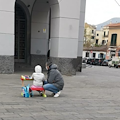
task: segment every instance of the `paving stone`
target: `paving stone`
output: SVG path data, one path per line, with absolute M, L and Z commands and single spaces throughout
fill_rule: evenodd
M 40 97 L 37 92 L 34 92 L 34 96 L 31 98 L 24 98 L 20 95 L 21 91 L 21 84 L 20 75 L 22 74 L 26 74 L 31 75 L 32 72 L 24 72 L 15 74 L 7 75 L 0 74 L 0 97 L 0 119 L 3 120 L 57 120 L 120 120 L 120 95 L 119 97 L 120 89 L 120 70 L 118 69 L 111 68 L 99 66 L 94 66 L 96 67 L 88 68 L 84 69 L 82 73 L 77 73 L 77 75 L 75 76 L 63 76 L 63 77 L 65 81 L 65 85 L 64 89 L 61 94 L 59 98 L 50 97 L 51 92 L 46 92 L 48 96 L 47 98 Z M 25 81 L 25 85 L 29 84 L 29 82 L 32 86 L 32 81 Z M 9 90 L 9 95 L 8 93 Z
M 21 112 L 17 114 L 19 114 L 19 116 L 23 117 L 27 116 L 25 117 L 30 117 L 31 116 L 32 117 L 33 116 L 32 113 Z
M 4 115 L 3 113 L 0 117 L 4 119 L 5 118 L 10 118 L 21 117 L 17 114 L 13 114 L 15 113 L 9 114 L 4 113 Z
M 2 118 L 2 120 L 36 120 L 34 118 L 30 117 L 16 117 L 12 118 Z
M 33 116 L 34 120 L 50 120 L 45 116 L 41 116 L 43 115 L 39 116 L 34 116 L 34 118 Z

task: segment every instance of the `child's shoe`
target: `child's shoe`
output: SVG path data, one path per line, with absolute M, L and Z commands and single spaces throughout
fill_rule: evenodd
M 43 97 L 47 97 L 47 95 L 46 94 L 42 94 Z
M 21 96 L 23 96 L 23 92 L 21 92 Z

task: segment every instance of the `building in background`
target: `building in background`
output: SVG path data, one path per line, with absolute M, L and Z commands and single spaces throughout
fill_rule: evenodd
M 103 36 L 102 45 L 107 45 L 108 41 L 109 31 L 109 26 L 107 25 L 108 26 L 104 26 L 102 30 L 103 32 Z
M 99 45 L 97 46 L 102 45 L 107 45 L 108 41 L 109 30 L 109 26 L 107 25 L 108 26 L 104 26 L 101 30 L 97 30 L 96 33 L 96 40 L 95 44 L 96 46 Z
M 84 36 L 84 45 L 87 41 L 91 41 L 91 44 L 94 45 L 95 43 L 96 31 L 96 27 L 87 23 L 85 23 Z
M 84 46 L 83 53 L 83 58 L 101 58 L 105 59 L 106 57 L 107 46 L 105 45 L 100 47 L 95 47 L 85 48 Z
M 49 49 L 50 51 L 50 58 L 52 62 L 57 64 L 62 74 L 76 74 L 76 70 L 77 66 L 82 64 L 82 52 L 83 48 L 84 28 L 85 8 L 86 0 L 30 0 L 0 0 L 0 57 L 0 73 L 13 73 L 18 68 L 25 70 L 26 68 L 31 69 L 29 68 L 34 68 L 35 65 L 40 64 L 44 70 L 45 66 L 45 62 L 47 61 L 47 55 Z M 72 10 L 71 8 L 72 5 Z
M 118 57 L 120 57 L 120 23 L 115 23 L 117 24 L 111 24 L 107 26 L 109 26 L 109 30 L 108 43 L 108 47 L 106 59 L 109 59 L 115 56 Z
M 103 36 L 103 31 L 101 29 L 100 31 L 96 31 L 96 37 L 95 46 L 98 46 L 102 44 Z

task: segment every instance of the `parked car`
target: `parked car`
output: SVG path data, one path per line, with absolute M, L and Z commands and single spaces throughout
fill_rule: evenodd
M 108 66 L 108 62 L 112 60 L 110 59 L 108 60 L 104 60 L 101 65 L 104 66 Z
M 109 69 L 111 67 L 116 67 L 116 64 L 117 66 L 120 62 L 120 59 L 118 58 L 112 58 L 112 60 L 108 62 Z
M 82 63 L 87 63 L 87 58 L 82 58 Z
M 93 62 L 94 58 L 91 58 L 87 59 L 87 64 L 91 64 Z
M 99 58 L 97 60 L 96 58 L 94 62 L 93 60 L 93 65 L 101 65 L 104 60 L 105 59 Z
M 120 63 L 119 63 L 114 67 L 119 68 L 120 68 Z
M 91 65 L 95 65 L 95 58 L 93 58 L 90 63 Z

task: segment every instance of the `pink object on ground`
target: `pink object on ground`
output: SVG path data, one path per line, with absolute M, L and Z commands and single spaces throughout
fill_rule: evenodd
M 42 91 L 44 91 L 44 88 L 42 87 L 40 87 L 32 85 L 31 88 L 31 90 Z

